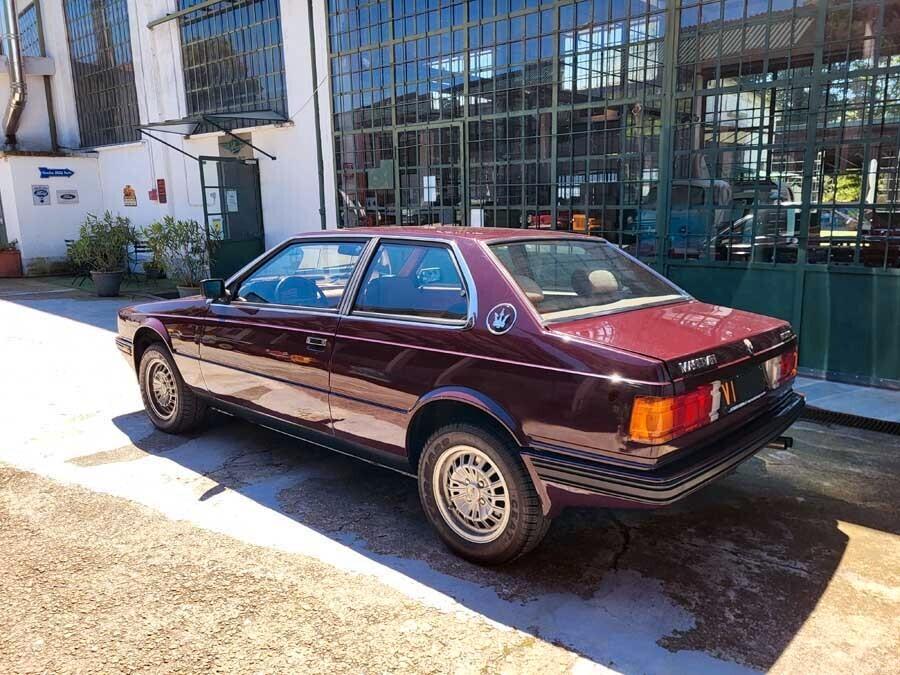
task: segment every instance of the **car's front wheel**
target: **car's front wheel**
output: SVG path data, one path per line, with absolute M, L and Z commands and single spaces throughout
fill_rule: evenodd
M 150 420 L 159 429 L 172 434 L 192 431 L 202 426 L 207 418 L 207 405 L 184 382 L 169 352 L 162 344 L 154 343 L 147 348 L 142 355 L 139 367 L 139 383 L 144 406 Z
M 419 466 L 419 489 L 421 501 L 429 519 L 449 548 L 462 557 L 481 564 L 501 564 L 512 560 L 532 550 L 544 537 L 551 521 L 543 513 L 537 492 L 513 444 L 486 428 L 471 424 L 452 424 L 437 430 L 425 444 Z

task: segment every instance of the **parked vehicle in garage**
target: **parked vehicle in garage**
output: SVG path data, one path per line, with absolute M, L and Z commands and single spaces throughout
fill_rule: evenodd
M 372 461 L 416 477 L 424 510 L 443 540 L 459 555 L 481 563 L 502 563 L 536 547 L 558 510 L 573 503 L 612 507 L 651 507 L 670 504 L 724 474 L 784 432 L 802 411 L 803 399 L 791 390 L 797 362 L 797 338 L 784 321 L 699 302 L 618 248 L 596 237 L 546 231 L 475 228 L 379 228 L 298 235 L 273 249 L 227 280 L 206 280 L 203 297 L 141 304 L 120 310 L 117 343 L 136 370 L 147 413 L 157 428 L 176 434 L 198 428 L 211 408 L 238 415 L 310 442 Z

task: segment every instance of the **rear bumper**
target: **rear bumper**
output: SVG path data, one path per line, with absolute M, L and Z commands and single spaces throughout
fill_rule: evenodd
M 611 464 L 586 458 L 582 452 L 576 457 L 567 453 L 527 448 L 523 453 L 523 458 L 543 485 L 545 493 L 548 486 L 579 494 L 608 498 L 613 503 L 626 502 L 647 506 L 663 506 L 677 501 L 733 469 L 780 435 L 799 417 L 805 405 L 803 397 L 792 391 L 747 424 L 727 435 L 688 451 L 664 464 L 649 468 L 638 468 Z

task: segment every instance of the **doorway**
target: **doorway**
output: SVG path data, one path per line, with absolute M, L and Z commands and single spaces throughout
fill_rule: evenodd
M 205 222 L 207 236 L 211 246 L 211 276 L 221 278 L 227 278 L 262 253 L 265 249 L 260 191 L 259 168 L 257 160 L 251 159 L 206 156 L 199 158 Z

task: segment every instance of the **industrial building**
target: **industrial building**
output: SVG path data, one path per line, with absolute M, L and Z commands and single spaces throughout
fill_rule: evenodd
M 852 382 L 900 387 L 900 5 L 892 0 L 580 0 L 158 0 L 6 0 L 18 24 L 4 44 L 0 105 L 7 106 L 7 146 L 0 160 L 1 237 L 19 240 L 27 271 L 38 274 L 58 266 L 85 213 L 110 209 L 141 225 L 168 214 L 202 221 L 224 237 L 213 271 L 224 275 L 291 233 L 310 229 L 394 224 L 557 229 L 603 236 L 655 267 L 701 299 L 784 317 L 800 332 L 802 371 Z

